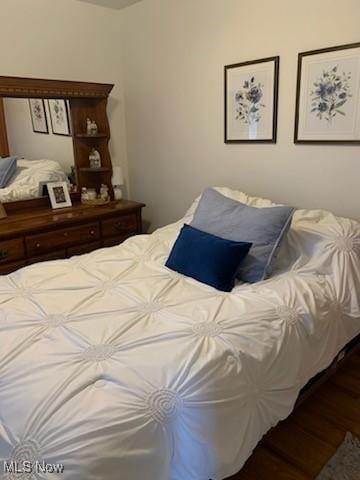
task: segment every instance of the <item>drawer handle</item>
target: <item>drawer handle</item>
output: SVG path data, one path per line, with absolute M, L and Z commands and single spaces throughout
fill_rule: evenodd
M 90 232 L 90 235 L 94 236 L 95 234 L 95 230 L 90 230 L 89 234 Z
M 6 258 L 7 258 L 8 255 L 8 251 L 6 250 L 0 250 L 0 260 L 2 260 Z
M 117 222 L 115 225 L 116 230 L 121 231 L 125 229 L 126 229 L 126 225 L 121 222 Z
M 41 244 L 40 243 L 36 243 L 35 247 L 36 245 L 36 248 L 40 248 L 41 246 Z

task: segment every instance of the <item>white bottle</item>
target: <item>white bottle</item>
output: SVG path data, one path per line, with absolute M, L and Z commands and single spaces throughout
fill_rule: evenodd
M 81 192 L 81 202 L 83 203 L 88 201 L 88 194 L 87 189 L 86 187 L 82 187 Z

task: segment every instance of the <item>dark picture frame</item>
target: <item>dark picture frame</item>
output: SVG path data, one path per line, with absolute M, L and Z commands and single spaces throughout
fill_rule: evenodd
M 54 135 L 67 136 L 71 136 L 69 111 L 67 101 L 64 99 L 47 99 L 50 117 L 52 132 Z
M 47 115 L 44 99 L 38 98 L 32 99 L 34 98 L 29 98 L 28 100 L 33 131 L 34 133 L 49 134 L 49 130 L 48 126 Z
M 224 70 L 224 140 L 225 144 L 242 143 L 276 143 L 277 136 L 278 100 L 280 56 L 274 56 L 265 58 L 233 64 L 225 65 Z
M 360 42 L 342 45 L 298 53 L 294 139 L 294 144 L 319 144 L 356 145 L 360 144 L 360 102 L 356 106 L 355 98 L 360 92 L 355 91 L 352 84 L 359 85 L 360 79 L 360 74 L 354 79 L 348 67 L 352 64 L 349 50 L 358 48 L 358 52 L 354 52 L 354 56 L 360 58 Z M 358 125 L 359 130 L 357 138 L 351 138 L 351 132 L 345 133 L 344 123 L 347 115 L 352 116 L 353 121 Z M 317 134 L 315 127 L 315 118 L 318 125 Z M 335 131 L 338 125 L 338 132 Z

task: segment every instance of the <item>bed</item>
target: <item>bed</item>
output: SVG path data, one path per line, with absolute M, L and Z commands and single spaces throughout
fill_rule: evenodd
M 7 187 L 0 189 L 0 203 L 2 203 L 35 198 L 39 196 L 39 186 L 40 182 L 52 182 L 67 181 L 67 176 L 58 162 L 53 160 L 43 159 L 36 160 L 18 159 L 17 162 L 17 170 Z
M 67 480 L 221 480 L 239 471 L 264 434 L 292 411 L 300 391 L 309 380 L 328 366 L 345 345 L 360 333 L 360 225 L 352 220 L 340 218 L 322 210 L 297 210 L 287 240 L 280 253 L 275 272 L 270 279 L 256 284 L 237 284 L 232 293 L 224 293 L 167 269 L 164 263 L 182 225 L 191 221 L 196 202 L 184 218 L 151 234 L 133 237 L 121 245 L 66 260 L 37 264 L 0 278 L 0 468 L 4 461 L 45 465 L 54 469 L 48 478 Z M 223 193 L 258 207 L 271 206 L 271 202 L 222 188 Z M 24 473 L 22 479 L 38 478 Z M 8 478 L 19 478 L 8 471 Z

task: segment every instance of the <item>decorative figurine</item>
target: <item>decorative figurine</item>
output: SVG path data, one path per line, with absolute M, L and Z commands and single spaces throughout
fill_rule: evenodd
M 98 132 L 98 128 L 97 123 L 89 118 L 87 118 L 86 121 L 86 134 L 90 136 L 92 135 L 96 135 Z
M 91 135 L 96 135 L 98 132 L 98 127 L 95 121 L 93 120 L 91 123 Z
M 86 123 L 86 133 L 87 135 L 91 135 L 92 133 L 92 123 L 90 119 L 91 118 L 87 118 Z
M 100 168 L 101 166 L 101 156 L 99 152 L 94 148 L 93 147 L 89 156 L 90 168 Z
M 107 185 L 106 184 L 102 184 L 100 190 L 100 197 L 102 200 L 107 202 L 109 199 L 109 190 Z

